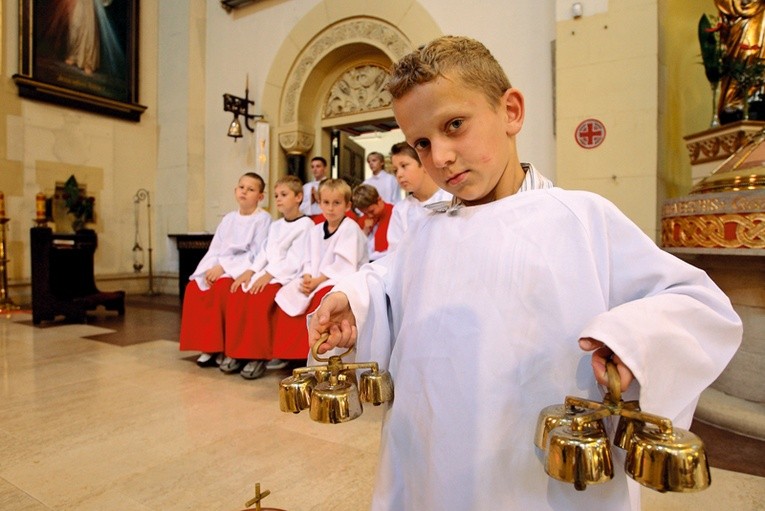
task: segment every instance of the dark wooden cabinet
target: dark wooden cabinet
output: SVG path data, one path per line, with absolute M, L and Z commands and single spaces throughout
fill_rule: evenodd
M 99 305 L 124 315 L 124 291 L 101 292 L 96 286 L 94 275 L 94 254 L 97 247 L 97 237 L 95 231 L 86 229 L 73 234 L 54 234 L 49 227 L 32 227 L 30 231 L 30 242 L 32 274 L 32 315 L 34 324 L 54 320 L 58 316 L 65 316 L 67 320 L 85 322 L 86 311 L 95 310 Z
M 176 241 L 179 257 L 179 297 L 182 304 L 183 302 L 185 289 L 190 277 L 193 273 L 197 266 L 208 250 L 214 234 L 198 233 L 196 234 L 169 234 L 168 236 Z

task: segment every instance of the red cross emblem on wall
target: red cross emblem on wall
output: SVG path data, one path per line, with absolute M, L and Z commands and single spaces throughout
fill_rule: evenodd
M 590 118 L 583 121 L 578 125 L 575 131 L 575 140 L 580 147 L 587 149 L 592 149 L 597 147 L 604 141 L 606 134 L 606 130 L 604 124 L 599 120 Z

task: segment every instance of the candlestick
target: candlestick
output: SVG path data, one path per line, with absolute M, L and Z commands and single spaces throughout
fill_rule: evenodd
M 4 193 L 0 191 L 0 218 L 5 218 L 5 208 Z
M 46 221 L 46 203 L 45 205 L 46 199 L 44 193 L 41 192 L 36 195 L 36 221 Z

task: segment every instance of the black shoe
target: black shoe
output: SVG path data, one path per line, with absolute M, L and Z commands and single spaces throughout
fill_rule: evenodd
M 244 378 L 250 380 L 260 378 L 266 371 L 266 361 L 262 360 L 252 360 L 245 365 L 240 374 Z
M 200 367 L 212 367 L 220 365 L 220 353 L 201 353 L 195 363 Z

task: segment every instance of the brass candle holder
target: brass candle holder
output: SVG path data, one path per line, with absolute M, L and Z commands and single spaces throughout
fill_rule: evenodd
M 377 362 L 343 363 L 341 358 L 352 351 L 353 347 L 338 356 L 320 357 L 317 349 L 325 341 L 326 335 L 312 346 L 313 359 L 327 364 L 323 365 L 295 368 L 291 376 L 280 381 L 280 411 L 296 413 L 308 408 L 311 419 L 318 422 L 335 424 L 349 421 L 361 416 L 363 409 L 361 400 L 377 406 L 393 400 L 393 383 L 390 375 L 387 371 L 379 370 Z M 368 369 L 360 375 L 358 384 L 355 372 L 361 369 Z
M 555 479 L 573 484 L 577 490 L 585 490 L 587 485 L 608 482 L 613 476 L 611 445 L 602 421 L 607 416 L 620 415 L 613 443 L 626 451 L 625 472 L 640 484 L 660 492 L 691 492 L 706 489 L 712 481 L 704 446 L 700 438 L 691 432 L 674 427 L 669 419 L 641 411 L 637 401 L 624 402 L 621 398 L 620 381 L 616 367 L 612 362 L 607 362 L 608 390 L 602 403 L 571 396 L 566 397 L 564 404 L 547 407 L 540 412 L 534 443 L 545 452 L 545 472 Z

